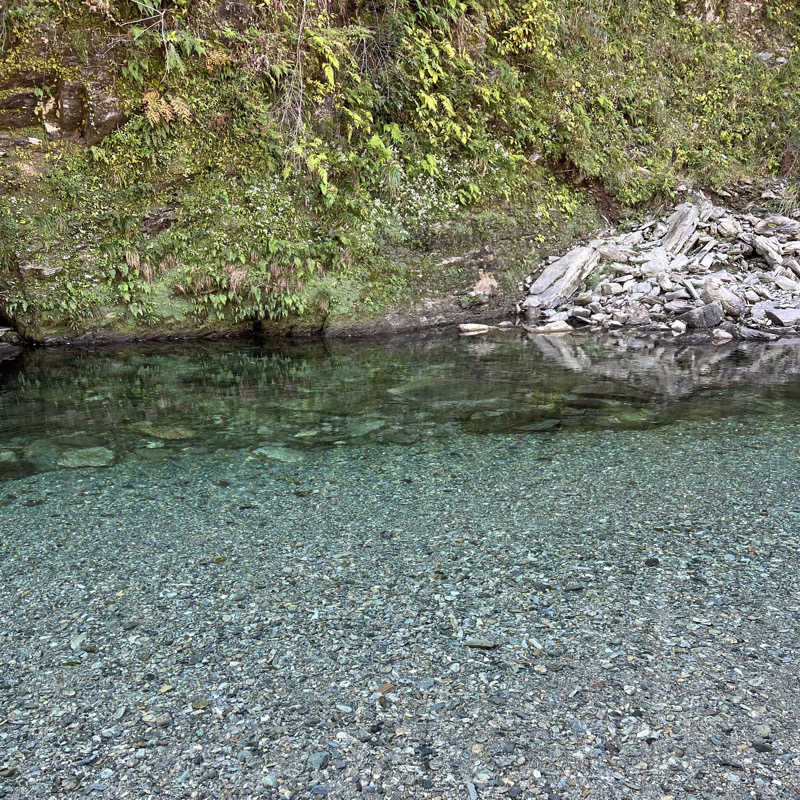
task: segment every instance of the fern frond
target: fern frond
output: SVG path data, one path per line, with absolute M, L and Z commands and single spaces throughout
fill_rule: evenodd
M 170 96 L 169 101 L 172 109 L 179 120 L 186 123 L 191 117 L 191 111 L 187 102 L 182 97 L 174 96 Z

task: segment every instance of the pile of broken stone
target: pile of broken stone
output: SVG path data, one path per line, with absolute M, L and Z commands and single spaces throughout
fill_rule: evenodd
M 666 219 L 650 221 L 632 231 L 605 236 L 571 250 L 562 257 L 549 259 L 542 270 L 523 281 L 524 297 L 517 305 L 518 320 L 531 333 L 566 333 L 579 328 L 608 329 L 636 326 L 669 332 L 674 336 L 700 333 L 720 343 L 732 339 L 768 340 L 800 331 L 800 220 L 775 214 L 760 217 L 749 214 L 739 214 L 702 198 L 681 204 Z

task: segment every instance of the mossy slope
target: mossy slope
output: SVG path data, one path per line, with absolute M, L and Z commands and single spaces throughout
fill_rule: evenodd
M 785 170 L 798 143 L 800 60 L 793 45 L 797 15 L 790 4 L 774 0 L 743 16 L 733 1 L 727 15 L 705 21 L 673 0 L 519 0 L 423 3 L 309 2 L 257 3 L 240 0 L 94 0 L 82 3 L 16 0 L 4 16 L 0 72 L 0 123 L 9 130 L 0 169 L 0 313 L 34 339 L 91 331 L 101 334 L 223 330 L 259 324 L 274 330 L 311 329 L 380 315 L 431 296 L 464 295 L 482 266 L 490 265 L 508 291 L 549 241 L 588 229 L 598 221 L 590 187 L 621 207 L 665 199 L 680 183 L 717 185 Z

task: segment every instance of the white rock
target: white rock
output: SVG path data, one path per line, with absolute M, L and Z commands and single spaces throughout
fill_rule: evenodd
M 688 266 L 689 262 L 689 258 L 684 254 L 678 254 L 672 261 L 669 266 L 670 270 L 673 272 L 681 272 Z
M 462 335 L 475 335 L 487 333 L 490 329 L 490 326 L 485 324 L 469 323 L 464 323 L 458 325 L 459 331 Z
M 647 259 L 642 265 L 641 270 L 643 274 L 650 275 L 654 275 L 667 270 L 670 265 L 670 255 L 664 247 L 658 247 L 643 255 L 647 255 Z
M 732 340 L 733 338 L 732 334 L 725 330 L 720 328 L 717 328 L 712 330 L 712 337 L 716 343 L 723 343 Z
M 546 308 L 557 304 L 560 299 L 571 297 L 583 281 L 587 279 L 600 261 L 599 253 L 593 247 L 576 247 L 552 263 L 540 274 L 530 288 L 530 295 L 538 296 L 540 305 Z
M 767 237 L 755 235 L 750 242 L 757 253 L 763 257 L 772 268 L 783 265 L 782 249 L 781 244 L 777 238 L 773 237 Z
M 796 220 L 780 215 L 771 215 L 760 221 L 755 225 L 755 232 L 759 234 L 781 233 L 789 235 L 800 235 L 800 220 Z
M 629 261 L 630 253 L 623 250 L 612 242 L 603 242 L 598 245 L 596 249 L 601 259 L 605 261 L 616 262 L 623 264 Z
M 717 229 L 718 235 L 724 238 L 732 239 L 737 237 L 741 233 L 742 229 L 738 221 L 732 217 L 727 217 L 720 220 L 717 225 Z
M 775 324 L 784 327 L 790 327 L 800 323 L 800 308 L 772 309 L 766 309 L 766 317 Z
M 794 294 L 800 292 L 800 283 L 786 276 L 776 272 L 772 277 L 773 282 L 780 288 L 786 291 Z
M 703 201 L 699 210 L 699 222 L 706 222 L 710 220 L 715 210 L 714 204 L 707 199 Z
M 663 246 L 668 252 L 677 253 L 694 233 L 700 220 L 700 215 L 697 207 L 689 202 L 678 206 L 666 222 L 667 229 L 663 237 Z
M 730 314 L 734 316 L 739 316 L 744 309 L 745 304 L 739 296 L 725 286 L 715 277 L 709 276 L 704 283 L 701 296 L 703 301 L 708 304 L 717 301 L 721 304 L 726 314 Z
M 800 279 L 800 261 L 794 258 L 784 258 L 784 267 L 792 272 L 786 272 L 787 277 L 792 277 L 792 274 Z
M 551 334 L 568 333 L 574 330 L 572 326 L 565 322 L 558 321 L 535 327 L 526 327 L 525 330 L 530 333 L 541 334 Z
M 687 327 L 686 323 L 680 320 L 676 320 L 671 323 L 670 327 L 675 335 L 680 335 L 686 332 Z
M 665 274 L 658 275 L 658 284 L 660 288 L 663 292 L 669 292 L 675 290 L 675 284 L 670 280 L 669 276 Z

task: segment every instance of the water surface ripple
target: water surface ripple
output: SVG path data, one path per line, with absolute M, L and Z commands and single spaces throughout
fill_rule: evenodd
M 538 337 L 525 343 L 509 336 L 494 339 L 413 338 L 379 344 L 343 344 L 270 347 L 219 345 L 176 347 L 121 348 L 104 352 L 38 351 L 6 366 L 0 377 L 0 480 L 62 468 L 96 467 L 144 460 L 165 464 L 175 453 L 229 453 L 233 465 L 248 459 L 297 461 L 313 450 L 371 443 L 404 445 L 461 434 L 514 434 L 647 428 L 689 419 L 795 413 L 800 395 L 800 350 L 795 342 L 683 348 L 629 336 L 598 341 L 573 337 Z

